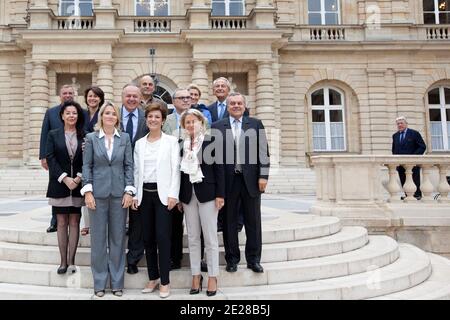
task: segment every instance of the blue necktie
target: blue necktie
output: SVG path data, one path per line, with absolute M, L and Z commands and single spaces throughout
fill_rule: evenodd
M 128 115 L 128 119 L 126 128 L 125 132 L 129 134 L 130 138 L 130 140 L 133 140 L 133 122 L 132 120 L 134 115 L 133 113 L 129 113 Z
M 403 141 L 405 132 L 404 131 L 400 133 L 400 143 L 404 142 Z
M 224 112 L 224 105 L 223 103 L 219 103 L 219 117 L 217 118 L 222 119 Z

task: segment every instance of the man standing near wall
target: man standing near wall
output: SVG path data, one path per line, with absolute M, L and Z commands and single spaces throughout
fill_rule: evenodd
M 145 75 L 140 78 L 139 83 L 141 93 L 142 97 L 140 103 L 142 110 L 145 110 L 145 107 L 149 104 L 157 101 L 161 102 L 167 109 L 167 105 L 165 102 L 158 98 L 153 96 L 153 94 L 156 88 L 155 81 L 150 75 Z
M 426 149 L 426 145 L 422 137 L 418 131 L 408 128 L 408 124 L 406 118 L 403 116 L 401 116 L 396 119 L 396 123 L 398 131 L 391 137 L 393 138 L 392 145 L 392 154 L 396 155 L 423 155 Z M 422 196 L 420 188 L 420 167 L 416 166 L 413 169 L 413 180 L 417 188 L 414 197 L 420 200 Z M 397 167 L 402 187 L 404 185 L 406 180 L 405 169 L 402 165 Z
M 55 106 L 46 110 L 41 130 L 40 140 L 40 144 L 39 159 L 41 162 L 41 166 L 48 172 L 48 167 L 46 157 L 46 147 L 48 134 L 50 130 L 56 129 L 64 126 L 59 114 L 61 109 L 62 104 L 67 101 L 72 101 L 74 98 L 74 90 L 72 86 L 68 85 L 63 85 L 60 90 L 60 105 Z M 50 225 L 46 230 L 48 233 L 57 231 L 57 224 L 56 215 L 52 214 Z

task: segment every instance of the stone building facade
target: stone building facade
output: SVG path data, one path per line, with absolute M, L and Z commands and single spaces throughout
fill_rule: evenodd
M 218 75 L 229 77 L 248 97 L 251 113 L 261 119 L 269 130 L 275 166 L 308 168 L 310 155 L 326 153 L 371 154 L 389 154 L 395 118 L 399 115 L 407 115 L 411 127 L 418 129 L 427 141 L 429 153 L 448 153 L 450 146 L 450 28 L 450 0 L 219 0 L 0 0 L 0 167 L 37 166 L 40 128 L 46 109 L 58 103 L 57 90 L 60 83 L 70 79 L 82 90 L 83 84 L 97 83 L 106 93 L 106 98 L 120 104 L 121 87 L 145 74 L 154 74 L 158 79 L 160 93 L 168 96 L 177 87 L 183 87 L 194 81 L 203 91 L 202 101 L 206 103 L 213 101 L 211 80 Z M 80 91 L 78 101 L 84 102 Z

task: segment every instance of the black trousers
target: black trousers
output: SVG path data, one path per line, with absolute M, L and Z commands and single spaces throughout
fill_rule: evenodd
M 244 216 L 244 222 L 246 237 L 245 255 L 248 264 L 260 263 L 261 255 L 262 240 L 261 229 L 261 195 L 259 194 L 255 197 L 250 196 L 247 189 L 242 175 L 235 174 L 231 194 L 227 196 L 226 211 L 225 209 L 223 232 L 225 251 L 225 257 L 227 264 L 238 264 L 240 260 L 240 253 L 238 237 L 238 214 L 239 216 L 238 204 L 240 199 L 243 208 Z
M 52 211 L 52 216 L 50 224 L 52 226 L 57 226 L 57 222 L 56 213 Z
M 128 240 L 128 244 L 127 263 L 130 264 L 137 265 L 144 255 L 144 246 L 142 230 L 142 222 L 141 215 L 137 209 L 137 211 L 129 208 L 129 217 Z
M 413 171 L 412 178 L 413 176 L 413 181 L 417 188 L 415 192 L 414 197 L 418 197 L 423 195 L 420 189 L 420 167 L 416 166 L 415 166 L 412 171 Z M 402 166 L 398 166 L 397 169 L 401 183 L 402 187 L 404 185 L 406 180 L 406 176 L 405 172 L 406 172 L 405 168 Z
M 161 278 L 161 285 L 169 285 L 171 239 L 172 225 L 172 215 L 160 201 L 157 191 L 151 192 L 144 191 L 142 201 L 140 207 L 140 211 L 142 222 L 142 229 L 149 279 L 154 280 Z
M 172 243 L 171 250 L 171 260 L 176 263 L 181 263 L 183 255 L 183 221 L 184 213 L 179 211 L 177 205 L 170 211 L 172 218 L 172 232 L 171 245 Z

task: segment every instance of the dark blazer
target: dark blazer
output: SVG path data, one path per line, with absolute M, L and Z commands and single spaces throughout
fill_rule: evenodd
M 240 154 L 245 156 L 242 166 L 243 176 L 247 189 L 251 197 L 255 197 L 260 194 L 258 181 L 260 178 L 267 179 L 269 175 L 270 159 L 266 134 L 264 127 L 261 121 L 255 118 L 244 116 L 242 120 L 242 132 L 240 136 Z M 214 142 L 217 148 L 222 151 L 222 160 L 225 164 L 226 198 L 231 192 L 231 188 L 233 184 L 234 174 L 234 139 L 230 124 L 230 120 L 228 117 L 217 122 L 212 125 L 212 133 Z
M 81 197 L 80 192 L 81 186 L 79 186 L 71 192 L 69 188 L 63 183 L 58 182 L 58 178 L 64 173 L 73 178 L 77 177 L 77 173 L 82 173 L 82 152 L 81 147 L 83 142 L 83 138 L 78 138 L 78 146 L 72 164 L 66 146 L 64 128 L 62 127 L 57 129 L 51 130 L 48 134 L 47 144 L 46 147 L 47 152 L 46 157 L 49 169 L 49 182 L 46 196 L 50 198 L 62 198 L 67 197 L 70 195 L 77 197 Z
M 89 133 L 94 131 L 94 128 L 97 123 L 98 120 L 99 108 L 95 113 L 92 119 L 89 119 L 89 111 L 86 111 L 85 116 L 85 131 Z
M 138 127 L 135 136 L 131 141 L 132 150 L 134 151 L 134 149 L 136 141 L 145 136 L 149 132 L 148 128 L 146 124 L 145 115 L 144 111 L 139 108 L 138 109 Z M 125 128 L 123 127 L 122 118 L 122 114 L 120 118 L 120 123 L 121 131 L 125 133 Z M 122 108 L 126 108 L 123 105 Z
M 392 137 L 393 141 L 392 142 L 392 154 L 402 154 L 407 155 L 405 154 L 415 155 L 413 154 L 419 155 L 424 153 L 426 149 L 426 145 L 422 137 L 418 131 L 408 128 L 406 132 L 405 136 L 402 142 L 400 144 L 400 132 L 396 132 Z
M 205 136 L 201 149 L 197 155 L 200 163 L 200 167 L 204 176 L 202 182 L 194 184 L 195 193 L 200 203 L 204 203 L 213 200 L 217 197 L 225 198 L 225 177 L 224 166 L 216 157 L 215 149 L 208 148 L 205 153 L 205 149 L 212 143 L 211 136 Z M 189 179 L 189 175 L 181 171 L 181 178 L 179 200 L 184 203 L 188 204 L 191 200 L 192 194 L 192 184 Z M 183 148 L 180 151 L 181 158 L 183 155 Z
M 46 153 L 47 140 L 50 129 L 51 130 L 63 127 L 63 122 L 59 115 L 61 109 L 61 105 L 58 105 L 48 109 L 47 108 L 44 118 L 41 130 L 40 141 L 40 147 L 39 158 L 40 160 L 46 158 L 47 151 Z
M 211 114 L 212 122 L 213 123 L 217 121 L 221 120 L 229 116 L 229 114 L 227 108 L 226 108 L 222 117 L 222 118 L 219 119 L 218 116 L 218 100 L 207 107 L 209 110 Z

